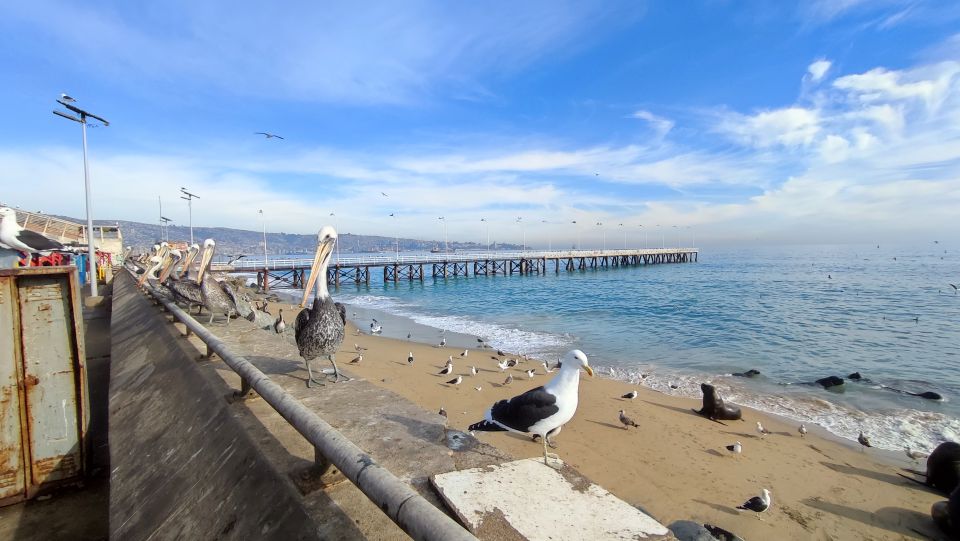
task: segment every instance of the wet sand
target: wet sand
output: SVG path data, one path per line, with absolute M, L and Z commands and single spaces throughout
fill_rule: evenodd
M 690 411 L 700 407 L 700 401 L 668 396 L 648 389 L 581 373 L 580 404 L 576 415 L 555 439 L 559 457 L 622 499 L 641 508 L 666 525 L 680 519 L 715 524 L 748 539 L 924 539 L 910 528 L 941 538 L 929 518 L 930 506 L 944 498 L 897 476 L 898 465 L 870 448 L 864 451 L 841 442 L 813 426 L 805 439 L 798 436 L 797 425 L 744 407 L 744 421 L 713 422 Z M 444 347 L 361 333 L 351 323 L 337 362 L 349 374 L 394 391 L 430 411 L 447 409 L 450 427 L 462 430 L 482 419 L 486 409 L 496 401 L 544 384 L 550 378 L 538 361 L 528 361 L 502 373 L 497 365 L 495 349 L 472 349 L 462 358 L 463 347 Z M 520 458 L 542 456 L 542 446 L 521 435 L 503 432 L 475 434 L 478 438 Z M 763 489 L 771 489 L 774 505 L 758 520 L 754 513 L 734 508 Z M 639 424 L 639 428 L 624 429 L 617 419 L 621 408 Z M 291 342 L 297 306 L 284 305 Z M 450 355 L 454 357 L 454 376 L 437 375 Z M 739 440 L 743 446 L 742 456 L 732 456 L 724 447 Z M 754 429 L 758 420 L 773 433 L 761 438 Z M 458 374 L 464 376 L 462 385 L 455 387 L 444 383 Z M 364 349 L 362 362 L 350 364 L 356 356 L 355 344 Z M 630 401 L 619 397 L 632 389 L 640 395 Z M 501 385 L 508 374 L 515 376 L 511 386 Z M 537 375 L 529 380 L 524 371 L 535 367 Z M 470 376 L 470 365 L 480 369 L 478 376 Z M 406 362 L 409 352 L 415 357 L 412 367 Z

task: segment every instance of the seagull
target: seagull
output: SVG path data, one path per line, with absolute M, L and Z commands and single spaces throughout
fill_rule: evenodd
M 772 499 L 769 490 L 764 488 L 761 495 L 752 497 L 741 505 L 736 507 L 737 509 L 754 511 L 754 512 L 758 513 L 757 517 L 760 518 L 759 513 L 765 512 L 772 505 Z
M 917 462 L 929 456 L 928 454 L 918 451 L 913 451 L 909 446 L 905 448 L 905 452 L 908 457 Z
M 408 353 L 408 360 L 407 358 L 408 365 L 412 365 L 414 362 L 414 357 L 412 351 Z
M 389 197 L 386 193 L 381 191 L 381 194 L 385 197 Z
M 482 387 L 480 386 L 476 386 L 478 387 L 474 387 L 476 391 L 481 391 L 482 389 Z
M 452 362 L 448 361 L 444 368 L 437 374 L 442 375 L 447 375 L 451 374 L 453 369 L 453 365 Z
M 533 378 L 535 375 L 535 369 L 531 369 L 526 371 L 526 374 L 529 379 L 533 379 Z
M 954 290 L 956 295 L 958 291 L 958 286 L 952 283 L 949 283 L 949 284 Z
M 504 380 L 503 385 L 503 386 L 507 386 L 511 384 L 513 381 L 513 375 L 508 375 L 506 379 Z
M 725 446 L 726 449 L 732 453 L 738 455 L 742 453 L 742 445 L 740 441 L 736 441 L 734 444 Z
M 277 138 L 283 140 L 284 138 L 282 136 L 266 132 L 253 132 L 256 134 L 260 135 L 264 135 L 266 139 L 275 138 Z
M 478 373 L 479 372 L 476 366 L 471 366 L 470 373 L 471 371 L 471 375 L 476 376 Z
M 872 447 L 872 446 L 869 440 L 864 434 L 861 429 L 861 431 L 857 441 L 864 447 Z
M 447 384 L 456 386 L 460 384 L 462 381 L 462 376 L 458 375 L 457 377 L 453 379 L 446 382 Z
M 625 415 L 625 410 L 621 409 L 619 412 L 619 418 L 620 422 L 624 425 L 624 429 L 628 430 L 630 426 L 637 427 L 638 429 L 638 424 L 629 417 Z
M 557 369 L 556 367 L 552 368 L 548 365 L 546 361 L 541 362 L 545 372 L 546 373 L 551 373 Z
M 411 338 L 411 333 L 408 332 L 407 337 L 408 342 Z
M 633 390 L 621 396 L 621 398 L 626 399 L 631 399 L 629 400 L 635 399 L 638 395 L 638 391 L 634 390 Z
M 441 347 L 439 348 L 445 347 L 446 343 L 446 339 L 447 338 L 443 337 L 437 347 Z
M 440 410 L 439 410 L 438 414 L 446 419 L 448 416 L 447 411 L 441 406 Z
M 61 93 L 61 100 L 65 102 L 72 103 L 76 101 L 75 99 L 65 93 Z
M 807 429 L 803 423 L 801 423 L 798 429 L 799 435 L 800 433 L 801 438 L 804 438 L 807 433 Z
M 372 322 L 370 325 L 370 333 L 373 334 L 380 334 L 382 331 L 382 325 L 375 319 L 374 318 Z
M 279 309 L 277 318 L 274 323 L 274 329 L 275 333 L 279 334 L 283 334 L 285 330 L 286 326 L 285 322 L 283 318 L 282 309 Z
M 355 343 L 355 350 L 358 351 L 363 351 L 368 349 L 368 348 L 358 345 L 360 344 Z
M 350 361 L 350 364 L 359 364 L 363 359 L 363 355 L 364 354 L 360 353 Z
M 506 354 L 506 353 L 501 350 L 498 349 L 497 351 L 497 355 L 502 357 L 507 355 Z M 955 288 L 956 290 L 956 286 L 954 286 Z
M 506 360 L 500 362 L 498 362 L 497 365 L 501 370 L 501 371 L 505 371 L 509 366 Z
M 589 366 L 587 357 L 581 350 L 572 350 L 567 354 L 560 370 L 546 385 L 535 388 L 507 400 L 499 400 L 485 413 L 484 420 L 468 426 L 468 431 L 509 431 L 539 436 L 542 441 L 544 463 L 549 466 L 548 438 L 573 418 L 578 404 L 579 372 L 581 368 L 593 377 L 593 369 Z
M 760 421 L 757 421 L 756 426 L 757 432 L 760 433 L 761 437 L 770 434 L 770 431 L 763 427 L 763 426 Z
M 64 250 L 62 244 L 33 231 L 25 229 L 18 224 L 16 218 L 16 211 L 8 207 L 0 207 L 0 247 L 4 247 L 29 254 L 48 251 Z
M 461 354 L 460 352 L 460 357 L 467 357 L 469 352 L 468 351 L 466 348 Z

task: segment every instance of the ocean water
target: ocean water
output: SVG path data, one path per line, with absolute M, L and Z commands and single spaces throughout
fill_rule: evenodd
M 900 449 L 907 445 L 928 451 L 943 440 L 960 441 L 960 298 L 948 283 L 960 284 L 960 248 L 931 243 L 915 246 L 858 245 L 736 249 L 702 249 L 697 263 L 615 268 L 545 275 L 454 278 L 370 285 L 343 285 L 332 293 L 342 302 L 399 316 L 438 329 L 478 335 L 496 347 L 553 361 L 572 348 L 582 349 L 603 374 L 671 394 L 699 398 L 701 381 L 716 385 L 725 400 L 820 426 L 840 437 L 854 440 L 862 429 L 879 448 Z M 803 384 L 830 375 L 843 377 L 858 370 L 869 382 L 847 381 L 841 393 Z M 935 391 L 946 399 L 933 401 L 894 392 L 890 388 L 914 392 Z M 730 375 L 750 369 L 760 370 L 760 377 L 746 379 Z

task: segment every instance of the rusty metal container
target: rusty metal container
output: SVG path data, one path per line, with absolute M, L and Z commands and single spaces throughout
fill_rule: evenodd
M 79 480 L 85 472 L 88 415 L 82 309 L 77 271 L 75 267 L 34 267 L 0 270 L 0 506 L 31 498 L 49 488 Z

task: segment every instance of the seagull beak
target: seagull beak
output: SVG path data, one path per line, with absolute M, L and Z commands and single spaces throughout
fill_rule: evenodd
M 584 370 L 586 371 L 588 375 L 592 377 L 594 376 L 594 372 L 590 366 L 583 366 Z

